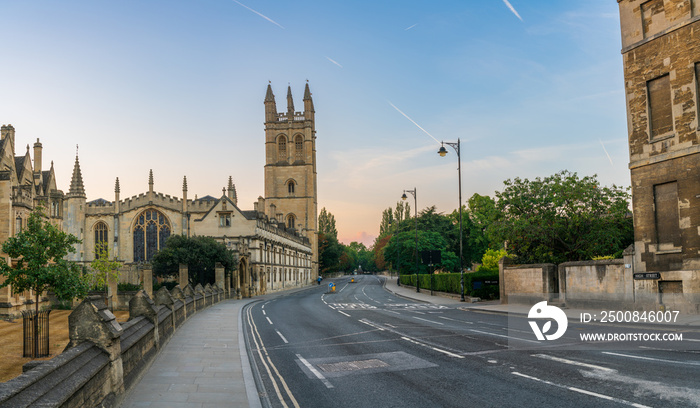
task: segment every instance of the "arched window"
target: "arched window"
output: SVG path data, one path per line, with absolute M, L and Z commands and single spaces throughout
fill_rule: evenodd
M 295 138 L 295 161 L 303 161 L 303 139 L 301 135 L 297 135 Z
M 100 256 L 98 250 L 103 250 L 102 245 L 107 245 L 108 241 L 108 227 L 105 222 L 99 221 L 94 226 L 94 236 L 95 250 L 96 256 Z
M 278 139 L 278 161 L 287 161 L 287 140 L 285 136 L 281 134 Z
M 149 209 L 142 212 L 137 218 L 133 230 L 134 262 L 150 262 L 155 253 L 165 246 L 165 242 L 171 233 L 171 227 L 167 218 L 159 211 L 153 209 Z
M 16 234 L 21 232 L 22 230 L 22 220 L 21 216 L 17 216 L 16 220 L 15 231 Z
M 291 179 L 288 183 L 288 193 L 290 194 L 294 194 L 295 192 L 295 182 L 292 180 Z
M 293 214 L 289 214 L 287 217 L 287 228 L 288 228 L 292 229 L 295 228 L 295 224 L 296 218 Z

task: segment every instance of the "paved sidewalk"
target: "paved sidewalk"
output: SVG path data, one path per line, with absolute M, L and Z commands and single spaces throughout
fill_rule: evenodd
M 139 408 L 143 407 L 158 408 L 260 407 L 260 402 L 252 375 L 242 335 L 240 314 L 243 306 L 256 299 L 226 300 L 212 306 L 193 316 L 174 332 L 173 336 L 156 357 L 141 379 L 127 395 L 122 404 L 121 408 Z
M 428 303 L 448 305 L 461 304 L 462 308 L 487 312 L 509 314 L 507 313 L 527 315 L 532 305 L 500 304 L 500 300 L 471 303 L 465 302 L 461 302 L 457 296 L 453 298 L 440 295 L 431 296 L 430 291 L 422 290 L 421 293 L 416 292 L 415 287 L 398 286 L 396 277 L 386 277 L 385 288 L 398 296 Z M 700 315 L 695 315 L 680 313 L 677 317 L 676 322 L 668 324 L 663 323 L 660 325 L 679 326 L 691 326 L 695 328 L 700 327 Z M 592 313 L 601 312 L 590 309 L 573 309 L 564 307 L 562 309 L 570 320 L 579 321 L 582 313 Z

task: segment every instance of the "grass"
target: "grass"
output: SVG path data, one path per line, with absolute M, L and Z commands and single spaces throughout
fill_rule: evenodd
M 0 382 L 5 382 L 21 374 L 23 365 L 33 359 L 22 357 L 23 349 L 22 330 L 23 332 L 22 317 L 12 320 L 0 320 Z M 68 317 L 71 312 L 70 310 L 52 310 L 49 316 L 49 339 L 50 357 L 42 358 L 36 360 L 48 360 L 60 354 L 69 342 L 68 323 Z M 125 322 L 128 318 L 128 311 L 118 311 L 114 313 L 119 322 Z

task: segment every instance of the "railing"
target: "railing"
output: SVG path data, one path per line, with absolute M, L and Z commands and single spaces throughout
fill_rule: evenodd
M 38 311 L 38 313 L 34 310 L 28 310 L 22 311 L 23 321 L 23 357 L 29 357 L 36 358 L 49 356 L 49 316 L 51 309 Z

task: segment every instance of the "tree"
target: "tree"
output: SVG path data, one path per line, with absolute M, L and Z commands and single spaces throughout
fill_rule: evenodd
M 337 232 L 335 219 L 333 215 L 329 212 L 323 207 L 318 217 L 319 233 L 322 233 L 326 235 L 331 235 L 337 238 Z
M 7 263 L 3 257 L 0 263 L 0 276 L 6 277 L 0 288 L 10 285 L 15 293 L 30 290 L 34 291 L 36 308 L 37 313 L 40 293 L 51 289 L 60 300 L 83 299 L 87 294 L 89 285 L 79 266 L 75 263 L 64 259 L 68 253 L 75 252 L 74 244 L 81 242 L 78 238 L 62 231 L 47 221 L 42 207 L 38 207 L 29 215 L 26 228 L 7 240 L 2 246 L 2 251 L 11 257 L 18 260 L 14 266 Z
M 227 273 L 235 269 L 237 262 L 232 251 L 223 244 L 210 237 L 202 236 L 187 237 L 182 235 L 172 235 L 166 241 L 165 247 L 155 254 L 152 260 L 153 272 L 155 276 L 168 277 L 177 276 L 180 264 L 186 264 L 188 268 L 188 283 L 193 285 L 211 283 L 215 283 L 215 271 L 216 263 L 221 263 Z
M 110 260 L 110 253 L 108 244 L 105 242 L 99 242 L 95 248 L 95 260 L 91 262 L 91 267 L 95 272 L 94 277 L 93 286 L 98 287 L 106 286 L 110 277 L 116 280 L 119 278 L 119 274 L 118 269 L 122 266 L 121 262 L 114 260 Z
M 397 258 L 397 250 L 399 254 L 399 267 L 402 274 L 416 274 L 416 248 L 415 231 L 404 231 L 394 236 L 384 248 L 384 257 L 393 264 Z M 418 252 L 429 250 L 441 250 L 441 264 L 436 267 L 449 271 L 454 271 L 458 269 L 459 263 L 458 259 L 454 252 L 447 250 L 447 241 L 441 233 L 434 231 L 430 231 L 418 230 Z M 422 264 L 419 259 L 418 269 L 419 273 L 428 273 L 428 266 Z
M 546 178 L 505 180 L 505 190 L 496 193 L 497 201 L 496 209 L 501 213 L 499 220 L 493 223 L 491 233 L 502 242 L 506 242 L 508 252 L 514 254 L 520 263 L 559 263 L 567 261 L 588 260 L 601 255 L 611 255 L 620 256 L 623 250 L 633 242 L 633 231 L 632 220 L 629 214 L 629 189 L 616 186 L 608 187 L 601 186 L 595 176 L 578 177 L 576 173 L 562 171 Z
M 342 244 L 339 243 L 335 235 L 319 232 L 318 238 L 319 252 L 319 269 L 321 273 L 325 273 L 338 271 L 339 267 L 340 256 L 343 254 Z
M 499 272 L 499 267 L 498 263 L 501 259 L 509 254 L 503 249 L 497 249 L 499 250 L 491 249 L 487 249 L 484 254 L 481 261 L 481 265 L 478 270 L 480 271 Z
M 379 236 L 382 237 L 386 235 L 391 233 L 392 228 L 394 221 L 393 213 L 391 208 L 386 208 L 382 213 L 382 219 L 380 223 L 379 232 Z

